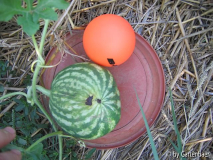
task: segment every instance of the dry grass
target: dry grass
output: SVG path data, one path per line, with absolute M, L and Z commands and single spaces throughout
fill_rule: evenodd
M 161 60 L 165 74 L 167 87 L 171 87 L 173 91 L 173 96 L 175 103 L 175 111 L 182 140 L 183 148 L 186 153 L 195 152 L 211 152 L 210 159 L 213 159 L 213 149 L 212 145 L 213 129 L 213 108 L 213 44 L 213 2 L 210 0 L 179 0 L 175 1 L 163 0 L 150 1 L 140 0 L 73 0 L 68 10 L 64 12 L 59 11 L 60 17 L 57 22 L 52 22 L 50 26 L 46 41 L 45 49 L 45 55 L 49 49 L 58 43 L 61 43 L 61 37 L 74 29 L 81 29 L 95 17 L 107 13 L 116 14 L 125 18 L 131 24 L 135 31 L 141 35 L 153 46 Z M 23 90 L 20 87 L 26 75 L 33 75 L 30 71 L 30 65 L 35 59 L 35 52 L 30 38 L 22 32 L 21 28 L 13 20 L 8 23 L 1 23 L 0 28 L 0 60 L 8 60 L 13 70 L 17 73 L 18 77 L 12 77 L 9 75 L 5 78 L 0 79 L 0 83 L 5 85 L 9 81 L 11 85 L 6 88 L 5 93 L 10 90 Z M 174 150 L 169 140 L 176 141 L 176 136 L 174 130 L 168 92 L 167 91 L 164 104 L 162 111 L 157 120 L 151 129 L 160 159 L 173 159 L 168 153 Z M 124 147 L 108 150 L 100 150 L 95 152 L 93 159 L 125 160 L 130 159 L 152 159 L 152 151 L 146 134 L 136 141 Z M 6 107 L 0 110 L 2 116 L 13 106 L 15 102 L 13 102 Z M 85 153 L 85 149 L 80 149 L 76 146 L 76 150 L 80 157 Z M 40 39 L 41 32 L 37 32 L 36 39 Z M 41 29 L 43 26 L 43 22 L 41 22 Z

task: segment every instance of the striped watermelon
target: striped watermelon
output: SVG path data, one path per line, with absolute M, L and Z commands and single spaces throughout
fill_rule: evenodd
M 116 83 L 113 77 L 109 71 L 97 65 L 92 63 L 85 62 L 83 63 L 77 63 L 66 68 L 59 72 L 54 79 L 51 85 L 51 93 L 49 103 L 50 110 L 54 118 L 60 127 L 68 133 L 73 136 L 77 138 L 86 139 L 95 139 L 100 137 L 112 131 L 120 120 L 120 108 L 121 108 L 119 91 L 116 85 Z

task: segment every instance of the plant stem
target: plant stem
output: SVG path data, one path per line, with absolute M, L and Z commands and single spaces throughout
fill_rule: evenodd
M 32 84 L 32 89 L 33 99 L 36 104 L 41 110 L 45 115 L 50 122 L 56 132 L 57 130 L 55 124 L 54 125 L 53 121 L 46 111 L 42 106 L 38 99 L 38 96 L 36 92 L 36 84 L 38 75 L 42 65 L 44 64 L 44 61 L 42 57 L 41 53 L 43 49 L 41 49 L 44 45 L 45 36 L 46 35 L 42 34 L 42 38 L 41 38 L 42 40 L 40 44 L 40 50 L 39 48 L 38 50 L 38 46 L 35 38 L 33 34 L 32 39 L 39 59 L 41 61 L 38 61 L 33 75 Z M 43 33 L 46 33 L 45 29 L 46 30 L 47 30 L 48 24 L 49 21 L 46 21 L 45 19 L 45 24 L 44 28 Z
M 58 136 L 62 135 L 62 131 L 56 131 L 58 132 L 54 132 L 46 135 L 42 137 L 35 142 L 29 147 L 25 150 L 28 151 L 38 144 L 39 143 L 46 139 L 54 136 Z
M 39 64 L 37 64 L 36 67 L 33 77 L 32 83 L 32 87 L 33 99 L 35 103 L 41 110 L 47 118 L 53 127 L 53 128 L 57 133 L 57 129 L 53 121 L 49 115 L 46 111 L 41 104 L 38 99 L 38 96 L 36 92 L 36 83 L 37 77 L 39 73 L 40 68 L 41 68 Z M 62 137 L 58 136 L 59 144 L 59 160 L 62 160 Z
M 32 83 L 32 89 L 33 99 L 35 103 L 41 110 L 50 122 L 53 127 L 55 131 L 57 131 L 56 127 L 53 121 L 46 111 L 43 107 L 38 99 L 38 96 L 36 92 L 36 83 L 37 79 L 40 69 L 41 68 L 39 64 L 38 65 L 37 63 L 36 68 L 34 72 Z
M 22 95 L 26 97 L 27 99 L 27 94 L 22 92 L 13 92 L 15 93 L 10 93 L 5 95 L 1 97 L 0 96 L 0 100 L 2 100 L 6 98 L 11 97 L 17 95 Z
M 37 55 L 39 53 L 39 49 L 34 35 L 32 35 L 32 39 Z
M 43 66 L 44 62 L 44 61 L 38 47 L 36 40 L 34 35 L 32 35 L 32 40 L 37 54 L 38 58 L 42 63 Z
M 61 135 L 58 135 L 59 145 L 59 160 L 62 160 L 63 150 L 62 151 L 63 148 L 62 139 Z
M 45 44 L 45 40 L 48 27 L 49 21 L 50 20 L 45 20 L 45 23 L 44 28 L 42 34 L 40 45 L 39 49 L 39 53 L 42 54 L 44 45 Z
M 34 73 L 32 83 L 32 87 L 33 99 L 36 104 L 41 110 L 47 118 L 53 127 L 53 128 L 57 133 L 57 129 L 56 126 L 51 118 L 41 104 L 38 99 L 38 96 L 36 92 L 36 83 L 39 72 L 41 68 L 41 66 L 43 66 L 45 62 L 42 57 L 43 47 L 44 47 L 45 39 L 49 22 L 49 20 L 45 20 L 45 23 L 44 28 L 42 34 L 41 40 L 38 52 L 37 51 L 39 61 L 37 63 Z M 59 145 L 59 160 L 62 160 L 62 137 L 58 135 Z M 32 39 L 34 36 L 33 42 L 36 47 L 37 45 L 34 35 L 33 37 L 32 35 Z
M 47 96 L 50 97 L 51 91 L 39 85 L 36 85 L 36 89 L 38 90 Z

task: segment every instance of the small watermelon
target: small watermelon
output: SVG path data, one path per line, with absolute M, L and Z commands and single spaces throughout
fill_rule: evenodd
M 71 135 L 77 138 L 84 139 L 95 139 L 105 135 L 113 130 L 119 121 L 120 120 L 121 112 L 120 94 L 115 81 L 111 73 L 106 69 L 98 65 L 92 63 L 86 62 L 81 63 L 77 63 L 73 65 L 69 66 L 58 73 L 54 79 L 51 85 L 51 93 L 49 102 L 49 106 L 51 113 L 55 120 L 62 129 Z

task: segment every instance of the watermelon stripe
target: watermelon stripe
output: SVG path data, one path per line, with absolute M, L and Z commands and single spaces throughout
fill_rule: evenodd
M 75 75 L 80 77 L 77 80 L 76 77 L 73 75 L 72 74 L 69 78 L 68 76 L 67 79 L 70 78 L 68 79 L 73 79 L 68 81 L 68 82 L 64 80 L 63 80 L 56 82 L 55 83 L 55 89 L 57 90 L 59 88 L 64 87 L 61 85 L 66 84 L 67 87 L 69 84 L 69 88 L 75 88 L 81 90 L 82 90 L 82 89 L 86 91 L 87 90 L 89 90 L 87 89 L 94 91 L 92 92 L 97 92 L 93 86 L 96 85 L 93 83 L 95 82 L 91 80 L 93 79 L 89 79 L 88 76 L 84 75 L 82 77 L 80 73 L 78 73 Z M 67 88 L 65 87 L 65 89 L 69 89 Z

